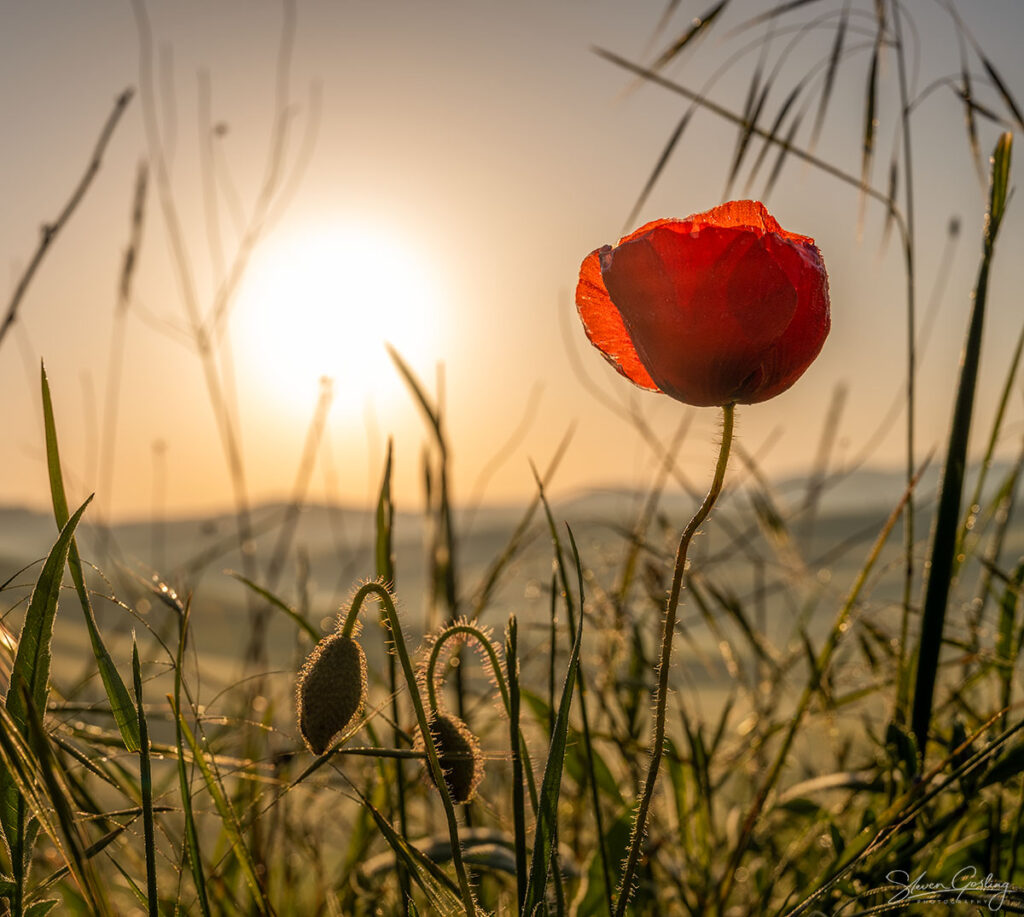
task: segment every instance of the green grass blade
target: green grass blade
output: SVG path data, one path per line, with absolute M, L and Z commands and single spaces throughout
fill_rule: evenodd
M 266 601 L 270 606 L 283 612 L 297 624 L 310 638 L 315 645 L 321 639 L 322 635 L 308 620 L 273 593 L 265 588 L 260 586 L 244 575 L 229 569 L 226 573 L 243 584 Z
M 422 385 L 412 370 L 396 350 L 392 346 L 387 345 L 388 353 L 406 384 L 412 393 L 432 428 L 436 438 L 443 447 L 440 412 L 431 403 L 424 390 Z
M 512 749 L 512 798 L 518 911 L 522 913 L 526 893 L 527 865 L 523 761 L 520 751 L 520 711 L 521 699 L 519 682 L 518 625 L 516 617 L 513 613 L 509 618 L 505 647 L 506 674 L 509 696 L 509 715 L 510 745 Z
M 980 181 L 984 183 L 984 171 L 978 132 L 977 120 L 972 102 L 974 95 L 964 39 L 962 30 L 958 29 L 957 33 L 960 61 L 961 84 L 959 90 L 959 94 L 964 104 L 964 110 L 965 124 L 973 161 Z
M 33 592 L 18 641 L 18 648 L 11 676 L 11 687 L 5 705 L 24 735 L 26 720 L 26 708 L 20 692 L 13 688 L 21 682 L 27 687 L 28 695 L 37 709 L 45 709 L 51 660 L 50 645 L 63 573 L 74 531 L 92 497 L 90 496 L 66 523 L 46 560 Z
M 975 288 L 974 301 L 961 363 L 961 369 L 930 555 L 929 571 L 923 606 L 912 713 L 912 725 L 919 747 L 924 755 L 929 730 L 945 617 L 953 573 L 968 442 L 978 373 L 989 276 L 995 241 L 1006 205 L 1013 135 L 1006 133 L 1000 139 L 993 154 L 989 207 L 986 222 L 983 255 Z
M 92 914 L 101 915 L 111 913 L 102 886 L 95 874 L 86 851 L 86 846 L 72 809 L 74 799 L 52 750 L 51 744 L 42 722 L 38 707 L 26 681 L 17 684 L 24 704 L 26 735 L 46 791 L 48 800 L 56 816 L 68 865 Z
M 984 68 L 1020 128 L 1024 130 L 1024 113 L 1009 89 L 1006 83 L 992 63 L 980 50 L 976 48 Z
M 375 567 L 378 580 L 394 588 L 395 578 L 393 539 L 394 511 L 391 488 L 393 461 L 393 441 L 389 437 L 383 474 L 376 509 Z M 406 780 L 404 762 L 397 757 L 393 762 L 395 778 L 395 808 L 397 812 L 399 829 L 402 837 L 408 837 L 408 822 L 406 806 Z M 395 655 L 388 653 L 387 657 L 388 683 L 391 699 L 391 715 L 394 726 L 393 741 L 396 748 L 402 747 L 400 732 L 401 712 L 399 704 L 396 662 Z M 398 875 L 403 901 L 411 900 L 408 872 L 399 859 Z
M 729 200 L 732 194 L 732 190 L 748 150 L 755 131 L 759 126 L 761 115 L 767 100 L 770 84 L 760 85 L 761 75 L 760 70 L 756 70 L 749 88 L 748 97 L 744 110 L 744 124 L 739 133 L 722 199 Z
M 598 791 L 598 780 L 587 705 L 587 681 L 583 672 L 579 671 L 577 676 L 579 685 L 579 702 L 582 726 L 582 733 L 597 840 L 606 888 L 611 889 L 611 871 L 605 847 L 605 833 Z M 576 630 L 575 610 L 561 542 L 548 501 L 544 492 L 544 485 L 537 471 L 534 467 L 533 471 L 538 490 L 538 495 L 544 509 L 552 539 L 556 562 L 563 588 L 570 634 Z M 583 617 L 583 576 L 581 562 L 572 530 L 567 527 L 577 574 L 577 590 L 580 602 L 579 615 Z M 608 911 L 612 911 L 612 902 L 609 896 Z M 555 880 L 560 883 L 560 873 Z
M 524 905 L 520 914 L 532 915 L 536 907 L 543 901 L 557 826 L 557 814 L 572 697 L 579 666 L 583 624 L 583 615 L 579 614 L 574 641 L 567 668 L 542 781 L 529 877 Z
M 50 820 L 50 813 L 39 797 L 34 778 L 36 767 L 35 758 L 23 735 L 23 724 L 16 723 L 6 707 L 0 704 L 0 777 L 3 783 L 4 829 L 13 875 L 10 882 L 9 902 L 13 917 L 19 917 L 23 912 L 27 879 L 36 829 L 41 824 L 63 856 L 63 851 L 57 830 Z
M 220 817 L 224 828 L 257 908 L 261 914 L 274 914 L 273 910 L 258 879 L 256 866 L 242 832 L 238 817 L 226 795 L 220 779 L 180 711 L 175 705 L 172 697 L 168 696 L 178 725 L 196 763 Z
M 964 553 L 965 543 L 977 520 L 981 507 L 982 496 L 988 473 L 993 463 L 996 448 L 999 442 L 1006 411 L 1014 388 L 1014 384 L 1024 350 L 1024 326 L 1021 327 L 1015 347 L 1005 379 L 992 425 L 986 450 L 980 465 L 977 478 L 968 507 L 967 513 L 959 534 L 957 548 L 955 552 L 955 570 L 959 569 Z
M 656 71 L 664 67 L 679 55 L 688 46 L 701 35 L 707 32 L 717 18 L 728 4 L 729 0 L 720 0 L 711 7 L 693 20 L 689 28 L 670 45 L 656 60 L 651 69 Z
M 696 105 L 691 105 L 684 113 L 676 125 L 669 137 L 633 206 L 626 221 L 626 229 L 633 226 L 640 212 L 646 203 L 683 135 L 696 109 Z
M 849 19 L 849 2 L 845 2 L 835 34 L 824 79 L 823 86 L 811 134 L 810 145 L 812 149 L 816 146 L 823 126 L 825 117 L 832 95 L 839 63 L 843 53 L 846 32 Z
M 861 174 L 861 184 L 867 186 L 870 182 L 877 133 L 878 83 L 879 62 L 882 44 L 882 26 L 880 25 L 877 39 L 875 43 L 869 68 L 864 109 L 864 121 L 862 141 Z
M 140 789 L 142 808 L 147 884 L 147 904 L 150 917 L 159 917 L 159 910 L 155 852 L 155 838 L 153 804 L 153 792 L 148 725 L 143 703 L 142 676 L 137 643 L 133 632 L 132 639 L 132 659 L 133 683 L 137 706 L 138 726 L 140 742 L 139 756 L 140 770 Z
M 192 795 L 184 748 L 185 742 L 180 717 L 175 717 L 177 755 L 176 754 L 179 789 L 184 820 L 185 846 L 200 909 L 204 917 L 210 917 L 211 911 L 209 903 L 199 839 L 192 804 Z M 179 639 L 175 667 L 173 710 L 180 710 L 185 647 L 189 631 L 188 627 L 191 605 L 187 604 L 182 611 L 179 627 Z
M 394 510 L 391 494 L 391 484 L 393 457 L 393 443 L 389 438 L 383 477 L 376 509 L 376 526 L 375 563 L 377 575 L 382 581 L 393 585 L 395 573 L 392 541 Z
M 71 540 L 68 563 L 85 619 L 93 651 L 111 710 L 122 736 L 126 749 L 131 752 L 138 751 L 140 746 L 135 710 L 130 695 L 117 670 L 99 632 L 85 582 L 76 542 Z M 52 504 L 58 527 L 66 525 L 69 514 L 61 467 L 52 401 L 45 369 L 41 364 L 41 384 L 48 471 Z
M 453 917 L 464 912 L 461 899 L 442 870 L 394 829 L 385 817 L 372 804 L 368 799 L 362 797 L 362 802 L 374 819 L 379 829 L 396 855 L 396 859 L 416 882 L 427 897 L 431 907 L 431 912 L 446 917 Z
M 746 183 L 746 188 L 749 189 L 753 184 L 772 146 L 778 143 L 782 127 L 791 109 L 804 90 L 807 81 L 806 78 L 798 83 L 790 92 L 778 110 L 767 135 L 772 139 L 765 139 L 750 170 Z M 753 125 L 750 132 L 753 133 Z
M 50 646 L 63 573 L 74 531 L 90 501 L 90 496 L 66 523 L 48 556 L 35 586 L 22 627 L 6 700 L 6 710 L 20 735 L 26 736 L 28 710 L 25 700 L 26 695 L 36 709 L 45 709 L 50 669 Z M 0 768 L 0 820 L 11 854 L 16 880 L 23 884 L 24 857 L 28 852 L 25 801 L 9 770 Z

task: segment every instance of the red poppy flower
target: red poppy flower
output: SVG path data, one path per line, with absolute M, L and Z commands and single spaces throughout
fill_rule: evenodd
M 760 202 L 734 201 L 682 220 L 664 219 L 651 222 L 623 238 L 617 245 L 598 248 L 583 261 L 575 298 L 588 338 L 620 373 L 642 388 L 660 391 L 686 403 L 699 406 L 760 403 L 790 388 L 818 354 L 830 329 L 828 279 L 822 258 L 812 239 L 783 230 Z

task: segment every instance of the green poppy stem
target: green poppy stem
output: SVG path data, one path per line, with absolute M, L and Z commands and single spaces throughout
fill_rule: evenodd
M 723 424 L 720 450 L 712 484 L 702 504 L 682 532 L 676 554 L 673 578 L 664 618 L 658 676 L 655 694 L 655 714 L 651 747 L 651 757 L 640 800 L 635 816 L 629 849 L 620 884 L 615 917 L 623 917 L 632 894 L 650 806 L 653 796 L 664 748 L 671 654 L 684 573 L 689 545 L 697 530 L 709 515 L 721 491 L 733 436 L 735 404 L 723 406 Z
M 428 768 L 438 789 L 448 825 L 452 859 L 456 874 L 460 893 L 467 917 L 477 917 L 478 912 L 463 857 L 454 808 L 445 780 L 431 732 L 428 726 L 426 714 L 392 594 L 385 585 L 375 581 L 364 583 L 355 594 L 344 620 L 341 632 L 343 636 L 351 636 L 361 606 L 367 597 L 374 596 L 383 608 L 388 625 L 393 650 L 399 661 L 404 675 L 424 745 Z

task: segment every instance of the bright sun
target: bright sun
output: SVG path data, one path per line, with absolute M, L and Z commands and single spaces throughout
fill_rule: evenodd
M 384 347 L 389 342 L 412 366 L 432 365 L 439 342 L 439 303 L 435 279 L 427 263 L 397 237 L 355 227 L 335 226 L 292 236 L 275 245 L 272 241 L 253 262 L 240 291 L 237 312 L 238 343 L 242 360 L 257 378 L 264 394 L 287 411 L 310 412 L 316 400 L 320 377 L 328 376 L 334 381 L 334 411 L 358 417 L 371 399 L 375 404 L 401 389 L 395 368 Z

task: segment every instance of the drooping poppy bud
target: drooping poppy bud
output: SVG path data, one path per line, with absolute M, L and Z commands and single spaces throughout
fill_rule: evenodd
M 334 633 L 319 642 L 306 660 L 299 674 L 296 692 L 300 732 L 309 749 L 318 756 L 326 750 L 334 736 L 345 729 L 362 708 L 367 694 L 367 669 L 365 653 L 357 641 L 340 633 Z
M 812 239 L 783 230 L 760 202 L 734 201 L 682 220 L 658 219 L 625 236 L 618 244 L 594 250 L 582 263 L 575 301 L 589 339 L 620 373 L 642 388 L 662 392 L 690 405 L 705 406 L 762 402 L 790 388 L 819 353 L 830 328 L 828 280 L 823 260 Z
M 450 796 L 454 803 L 461 804 L 471 801 L 483 776 L 483 756 L 478 741 L 463 721 L 456 716 L 435 710 L 428 714 L 427 723 Z M 421 752 L 425 749 L 422 736 L 417 728 L 413 747 Z M 431 774 L 428 766 L 427 775 Z

